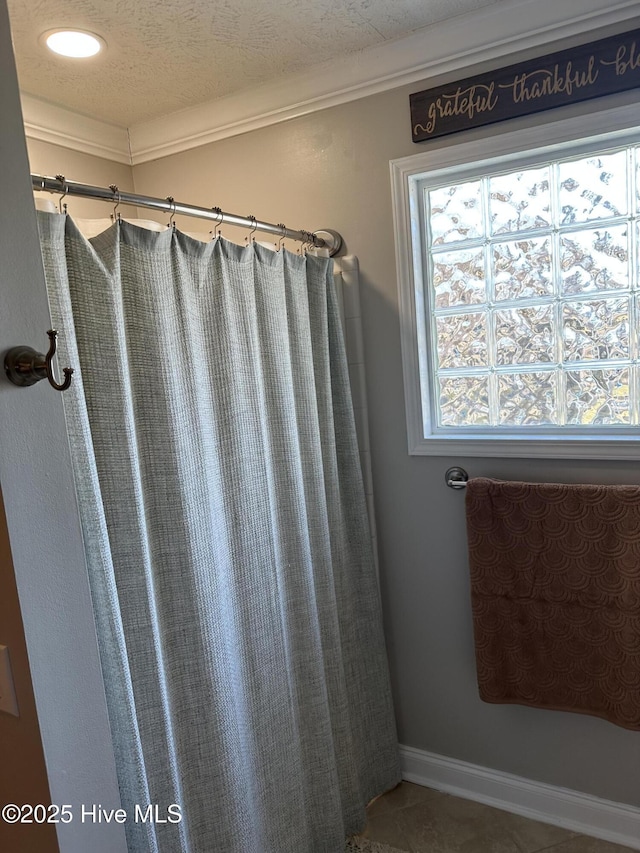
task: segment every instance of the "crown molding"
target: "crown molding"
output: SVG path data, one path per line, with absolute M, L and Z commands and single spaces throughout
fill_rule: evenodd
M 22 99 L 27 136 L 130 165 L 137 165 L 395 88 L 437 77 L 523 51 L 547 46 L 552 42 L 589 34 L 606 27 L 633 21 L 640 25 L 640 2 L 633 0 L 615 0 L 604 8 L 601 0 L 502 0 L 471 13 L 443 21 L 399 39 L 391 41 L 235 94 L 124 128 L 105 123 L 23 94 Z
M 343 57 L 255 88 L 129 127 L 133 165 L 156 159 L 401 86 L 462 69 L 471 65 L 528 49 L 547 45 L 552 41 L 584 34 L 640 16 L 640 3 L 636 0 L 620 0 L 603 8 L 602 0 L 502 0 L 472 13 L 444 21 L 400 39 Z
M 116 126 L 78 113 L 40 99 L 25 93 L 21 93 L 21 100 L 25 133 L 28 138 L 50 143 L 77 151 L 131 166 L 128 131 L 126 127 Z

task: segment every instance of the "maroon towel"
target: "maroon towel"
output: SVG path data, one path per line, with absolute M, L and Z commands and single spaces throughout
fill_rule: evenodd
M 640 730 L 640 487 L 545 484 L 532 484 L 477 478 L 467 482 L 466 505 L 477 672 L 481 699 L 491 703 L 511 703 L 596 715 L 629 729 Z

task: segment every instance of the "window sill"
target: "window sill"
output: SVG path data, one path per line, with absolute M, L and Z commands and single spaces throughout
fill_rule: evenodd
M 628 434 L 617 436 L 575 436 L 565 439 L 559 439 L 555 436 L 551 437 L 531 436 L 516 437 L 467 435 L 461 436 L 437 436 L 410 441 L 408 454 L 418 456 L 452 456 L 507 458 L 634 460 L 640 460 L 640 432 L 636 437 Z

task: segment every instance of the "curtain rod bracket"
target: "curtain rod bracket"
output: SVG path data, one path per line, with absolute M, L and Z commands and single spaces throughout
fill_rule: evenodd
M 465 469 L 458 466 L 455 466 L 448 469 L 445 473 L 445 481 L 447 485 L 454 490 L 458 490 L 466 488 L 469 476 Z
M 322 240 L 323 244 L 322 248 L 327 248 L 329 252 L 330 257 L 334 257 L 340 250 L 342 248 L 343 240 L 342 236 L 336 231 L 329 229 L 323 229 L 313 232 L 314 243 L 318 239 Z

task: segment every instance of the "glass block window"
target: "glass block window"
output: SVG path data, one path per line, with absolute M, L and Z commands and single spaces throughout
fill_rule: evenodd
M 640 148 L 634 146 L 543 162 L 459 180 L 422 181 L 424 282 L 423 303 L 430 420 L 436 431 L 483 430 L 532 431 L 562 428 L 577 431 L 627 428 L 639 423 L 638 248 L 640 244 Z

